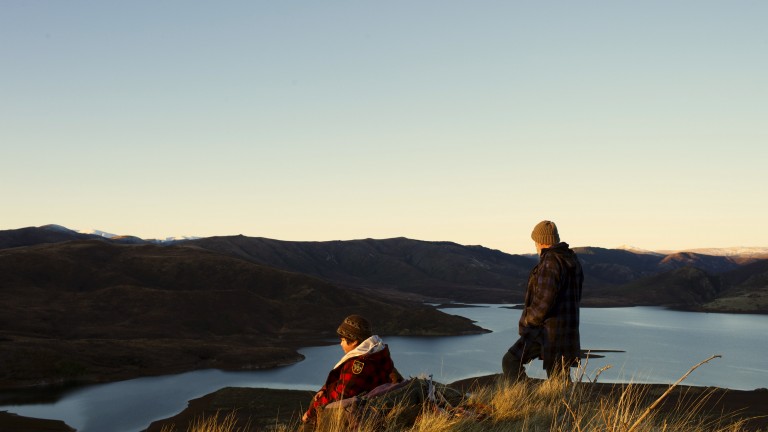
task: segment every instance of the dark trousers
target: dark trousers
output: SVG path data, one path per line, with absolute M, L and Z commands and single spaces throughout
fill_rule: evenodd
M 510 350 L 507 351 L 502 360 L 502 368 L 503 374 L 510 382 L 515 382 L 526 377 L 526 374 L 524 366 L 534 359 L 541 357 L 541 345 L 537 343 L 528 342 L 524 348 L 522 357 L 519 357 Z M 549 361 L 544 363 L 544 367 L 548 378 L 561 377 L 565 380 L 570 381 L 570 362 L 565 362 L 562 358 L 555 361 Z

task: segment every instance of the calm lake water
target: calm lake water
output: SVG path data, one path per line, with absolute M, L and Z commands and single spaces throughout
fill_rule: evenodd
M 648 307 L 631 308 L 582 309 L 581 333 L 583 349 L 625 351 L 601 353 L 605 358 L 593 358 L 587 362 L 586 375 L 591 380 L 604 365 L 612 365 L 598 377 L 600 382 L 673 383 L 697 363 L 715 354 L 723 356 L 700 367 L 687 378 L 684 385 L 713 386 L 744 390 L 768 387 L 768 316 L 680 312 Z M 338 345 L 302 349 L 306 360 L 297 364 L 267 371 L 229 372 L 206 370 L 167 376 L 137 379 L 79 388 L 67 393 L 55 403 L 0 407 L 0 411 L 5 410 L 25 416 L 63 420 L 80 432 L 139 432 L 155 420 L 169 417 L 182 411 L 190 400 L 229 386 L 316 390 L 321 386 L 327 373 L 343 354 Z M 522 312 L 497 305 L 481 305 L 482 307 L 444 309 L 448 313 L 469 317 L 493 332 L 481 335 L 431 338 L 407 337 L 385 337 L 396 365 L 404 376 L 431 374 L 439 382 L 448 383 L 464 378 L 499 373 L 501 357 L 517 337 L 517 320 Z M 529 376 L 545 377 L 538 360 L 528 367 Z

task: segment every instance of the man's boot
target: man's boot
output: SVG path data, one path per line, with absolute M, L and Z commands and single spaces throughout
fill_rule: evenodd
M 571 383 L 570 368 L 568 364 L 564 362 L 560 361 L 556 361 L 553 365 L 549 365 L 546 367 L 547 379 L 559 381 L 566 383 Z
M 520 359 L 508 351 L 503 357 L 502 362 L 502 369 L 504 377 L 511 383 L 515 383 L 522 380 L 526 377 L 524 366 Z

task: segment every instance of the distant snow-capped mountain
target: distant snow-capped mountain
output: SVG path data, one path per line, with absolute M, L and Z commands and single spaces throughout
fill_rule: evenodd
M 189 240 L 193 240 L 201 238 L 197 236 L 170 236 L 160 239 L 142 239 L 150 242 L 159 243 L 171 242 Z M 95 229 L 90 230 L 82 230 L 77 232 L 85 234 L 97 235 L 106 238 L 110 239 L 120 237 L 136 237 L 132 236 L 118 235 Z
M 88 230 L 77 230 L 78 233 L 85 234 L 96 235 L 101 237 L 108 238 L 110 239 L 118 236 L 118 235 L 99 230 L 95 229 L 92 229 Z
M 677 253 L 689 252 L 697 254 L 704 255 L 727 257 L 762 258 L 768 257 L 768 247 L 739 247 L 717 248 L 700 248 L 672 250 L 658 250 L 654 251 L 644 249 L 629 245 L 620 245 L 616 249 L 624 250 L 639 254 L 662 255 L 669 255 Z
M 138 237 L 130 235 L 121 235 L 112 233 L 97 229 L 90 229 L 84 230 L 76 229 L 72 229 L 56 224 L 49 224 L 39 227 L 49 230 L 54 231 L 74 233 L 99 236 L 108 239 L 115 239 L 132 237 L 133 238 L 150 242 L 158 243 L 162 243 L 179 241 L 200 239 L 202 237 L 196 236 L 171 236 L 160 239 L 142 239 Z
M 690 252 L 705 255 L 730 257 L 734 256 L 749 258 L 753 258 L 768 257 L 768 248 L 764 247 L 731 247 L 727 248 L 701 248 L 678 250 L 672 251 L 668 250 L 656 251 L 663 254 L 667 254 L 683 252 Z
M 194 240 L 202 238 L 203 237 L 193 236 L 182 236 L 178 237 L 167 237 L 164 239 L 153 239 L 154 241 L 163 242 L 181 241 L 188 240 Z
M 617 249 L 624 250 L 635 253 L 639 254 L 652 255 L 665 255 L 662 253 L 657 251 L 653 251 L 644 249 L 629 245 L 621 245 L 616 248 Z

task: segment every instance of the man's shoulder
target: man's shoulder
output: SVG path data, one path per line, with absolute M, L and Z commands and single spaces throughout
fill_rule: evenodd
M 567 243 L 563 242 L 548 249 L 546 254 L 542 258 L 542 262 L 550 263 L 553 264 L 563 262 L 563 261 L 568 262 L 572 265 L 579 262 L 578 258 L 575 252 L 571 249 Z

